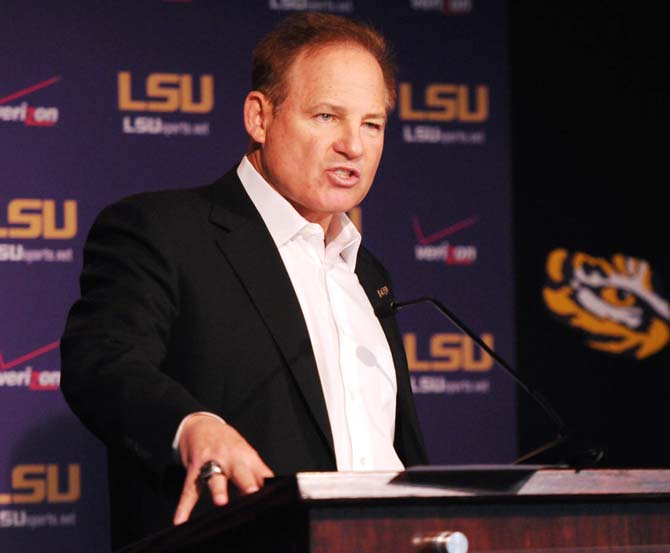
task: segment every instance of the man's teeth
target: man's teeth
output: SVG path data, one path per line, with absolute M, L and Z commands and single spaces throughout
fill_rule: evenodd
M 350 171 L 342 169 L 339 169 L 335 171 L 335 173 L 336 175 L 344 177 L 351 177 L 353 173 Z

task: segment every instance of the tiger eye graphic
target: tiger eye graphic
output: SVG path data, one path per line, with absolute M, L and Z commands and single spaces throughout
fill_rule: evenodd
M 560 321 L 583 334 L 589 347 L 614 354 L 623 354 L 642 359 L 655 354 L 670 342 L 670 305 L 654 288 L 658 288 L 648 261 L 618 253 L 607 259 L 580 252 L 572 252 L 558 247 L 549 253 L 546 263 L 547 281 L 543 290 L 543 299 L 550 312 Z

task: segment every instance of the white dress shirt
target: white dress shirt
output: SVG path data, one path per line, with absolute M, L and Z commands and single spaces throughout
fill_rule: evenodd
M 298 299 L 311 341 L 330 422 L 338 471 L 402 470 L 403 466 L 393 447 L 397 389 L 393 359 L 385 335 L 369 301 L 354 271 L 361 235 L 346 215 L 340 214 L 333 217 L 326 242 L 322 227 L 303 218 L 290 203 L 266 182 L 245 156 L 236 171 L 247 193 L 258 210 L 278 249 Z M 184 418 L 173 443 L 176 449 Z
M 306 221 L 290 203 L 268 184 L 245 157 L 238 167 L 237 173 L 247 193 L 258 210 L 278 249 L 300 304 L 309 334 L 324 395 L 333 437 L 338 470 L 402 470 L 403 466 L 393 447 L 397 388 L 393 360 L 386 337 L 354 270 L 362 236 L 345 214 L 334 215 L 326 242 L 322 225 Z

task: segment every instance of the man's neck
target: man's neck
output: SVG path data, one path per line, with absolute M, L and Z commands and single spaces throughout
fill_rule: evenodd
M 291 199 L 282 195 L 304 219 L 310 222 L 318 224 L 322 227 L 326 244 L 339 233 L 341 227 L 333 213 L 327 214 L 307 212 L 300 205 L 296 205 Z M 278 190 L 264 170 L 261 161 L 261 152 L 260 148 L 256 148 L 249 151 L 246 155 L 247 159 L 262 178 L 274 189 L 281 194 L 281 190 Z

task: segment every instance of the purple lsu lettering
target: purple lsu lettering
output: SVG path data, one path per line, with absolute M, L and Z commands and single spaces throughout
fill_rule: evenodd
M 11 474 L 11 493 L 0 493 L 0 505 L 11 505 L 49 503 L 53 504 L 72 503 L 76 502 L 81 497 L 81 469 L 79 464 L 68 464 L 67 469 L 67 477 L 66 484 L 62 490 L 60 486 L 61 478 L 57 464 L 21 464 L 13 467 Z
M 483 372 L 491 369 L 493 365 L 493 359 L 478 346 L 470 337 L 455 333 L 438 333 L 430 336 L 428 345 L 429 359 L 420 359 L 417 350 L 417 333 L 407 333 L 402 336 L 408 361 L 409 370 L 414 372 L 431 371 L 452 372 L 461 370 L 475 372 Z M 494 339 L 491 333 L 483 333 L 480 338 L 493 350 Z

